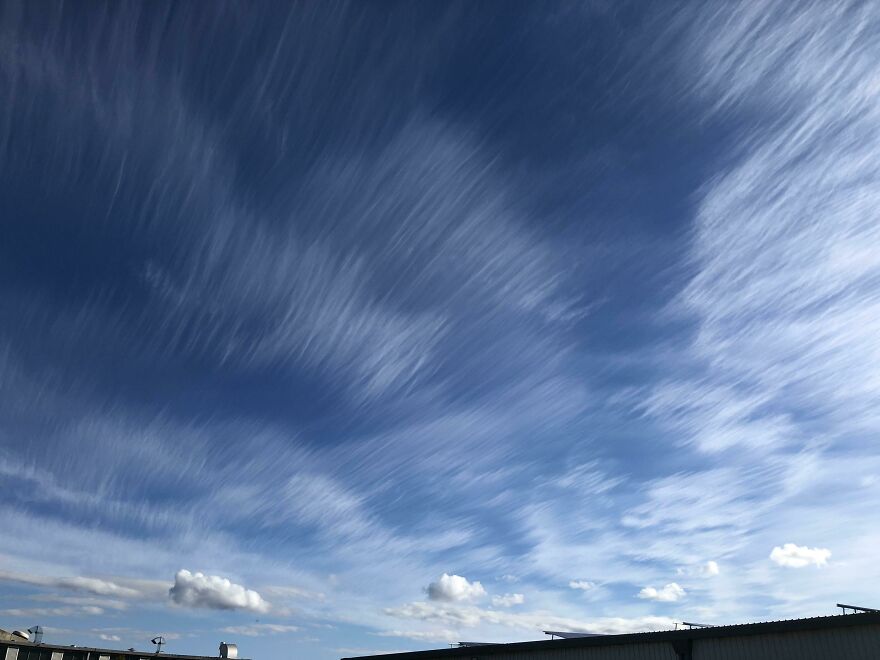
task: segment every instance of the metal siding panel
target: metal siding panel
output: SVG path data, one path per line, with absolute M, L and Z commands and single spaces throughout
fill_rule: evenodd
M 845 629 L 833 629 L 762 635 L 695 640 L 693 660 L 826 660 L 830 658 L 845 658 L 849 660 L 877 660 L 880 656 L 880 626 L 859 626 Z
M 848 660 L 880 660 L 880 625 L 871 625 L 780 633 L 695 639 L 693 643 L 693 660 L 825 660 L 840 658 Z M 476 646 L 470 656 L 463 656 L 461 660 L 679 660 L 669 642 L 658 642 L 607 646 L 593 646 L 506 652 L 481 655 Z
M 846 644 L 847 640 L 841 635 L 839 630 L 830 630 L 830 634 L 824 635 L 818 641 L 818 646 L 827 657 L 834 657 L 829 655 L 833 650 L 841 647 L 841 644 Z
M 866 635 L 859 637 L 857 643 L 853 645 L 856 653 L 860 654 L 860 657 L 868 657 L 871 652 L 877 653 L 879 644 L 876 640 L 872 640 Z
M 5 660 L 17 660 L 18 656 L 18 648 L 8 647 L 6 653 Z
M 706 639 L 702 640 L 694 640 L 693 645 L 693 659 L 696 660 L 725 660 L 729 657 L 724 648 L 719 645 L 717 639 Z

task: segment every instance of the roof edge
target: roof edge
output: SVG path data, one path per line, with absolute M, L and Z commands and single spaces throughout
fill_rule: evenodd
M 352 656 L 341 660 L 382 657 L 383 659 L 418 660 L 425 658 L 468 656 L 472 658 L 516 651 L 542 650 L 576 648 L 591 646 L 607 646 L 718 638 L 724 637 L 794 632 L 866 625 L 880 625 L 880 613 L 842 614 L 796 619 L 716 626 L 696 629 L 601 635 L 602 636 L 493 644 L 477 647 L 447 648 L 368 656 Z

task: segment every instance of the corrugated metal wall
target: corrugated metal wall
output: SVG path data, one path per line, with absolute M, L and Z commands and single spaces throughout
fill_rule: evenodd
M 859 626 L 857 627 L 750 636 L 709 639 L 694 641 L 693 660 L 827 660 L 833 659 L 850 660 L 880 660 L 880 626 Z
M 795 632 L 694 639 L 691 660 L 880 660 L 880 626 L 869 625 Z M 479 647 L 473 647 L 471 656 L 464 656 L 461 660 L 680 660 L 669 642 L 557 649 L 546 649 L 481 655 Z

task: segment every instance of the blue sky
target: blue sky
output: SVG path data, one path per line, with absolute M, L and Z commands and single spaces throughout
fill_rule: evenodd
M 880 293 L 878 8 L 870 2 L 497 3 L 103 4 L 2 3 L 0 22 L 0 628 L 44 625 L 48 641 L 143 648 L 164 632 L 170 651 L 212 654 L 221 640 L 237 641 L 246 657 L 323 659 L 457 642 L 539 639 L 543 628 L 612 632 L 663 629 L 682 619 L 721 623 L 833 613 L 834 602 L 876 603 L 880 477 Z

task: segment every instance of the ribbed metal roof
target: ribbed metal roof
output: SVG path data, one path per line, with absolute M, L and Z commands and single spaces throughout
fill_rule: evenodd
M 158 653 L 154 650 L 141 650 L 113 649 L 67 645 L 59 645 L 43 643 L 36 644 L 25 640 L 17 641 L 5 641 L 0 641 L 0 648 L 38 648 L 52 651 L 94 653 L 100 655 L 120 656 L 119 655 L 158 659 L 179 660 L 216 660 L 218 655 L 207 656 Z M 249 660 L 244 657 L 237 660 Z
M 880 613 L 863 613 L 859 614 L 837 615 L 729 625 L 687 630 L 674 630 L 551 640 L 544 640 L 490 645 L 477 648 L 449 648 L 382 655 L 383 659 L 417 660 L 427 658 L 494 656 L 526 652 L 642 644 L 653 644 L 659 642 L 684 643 L 701 643 L 705 640 L 720 640 L 729 638 L 811 631 L 827 631 L 831 629 L 845 629 L 858 626 L 880 626 Z M 724 657 L 745 658 L 751 656 L 734 654 Z

